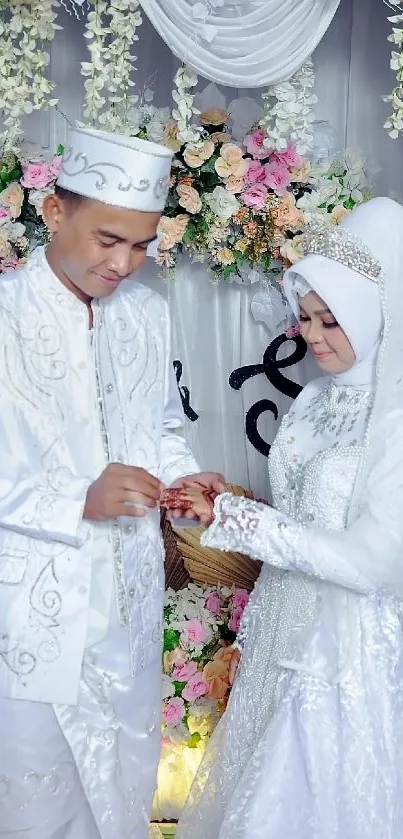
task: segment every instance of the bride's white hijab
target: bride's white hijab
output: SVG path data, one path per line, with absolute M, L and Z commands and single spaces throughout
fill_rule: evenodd
M 327 305 L 352 345 L 356 361 L 349 370 L 331 377 L 335 384 L 372 390 L 375 383 L 377 357 L 382 335 L 383 322 L 378 283 L 334 260 L 314 254 L 306 256 L 297 265 L 286 272 L 284 278 L 284 290 L 294 314 L 298 319 L 300 308 L 299 298 L 313 290 Z M 342 225 L 354 232 L 370 249 L 385 271 L 390 270 L 394 237 L 401 238 L 403 226 L 403 208 L 389 198 L 377 198 L 354 210 Z

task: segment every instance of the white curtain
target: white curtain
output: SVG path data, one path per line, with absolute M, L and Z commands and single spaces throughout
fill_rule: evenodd
M 195 0 L 141 0 L 141 5 L 157 31 L 175 55 L 207 79 L 232 87 L 261 87 L 276 83 L 288 78 L 305 62 L 318 45 L 332 20 L 341 0 Z
M 307 357 L 295 365 L 294 360 L 305 353 L 304 342 L 286 341 L 281 336 L 277 342 L 264 325 L 255 321 L 251 311 L 251 301 L 260 288 L 259 283 L 246 287 L 225 283 L 214 285 L 202 264 L 192 264 L 185 257 L 178 267 L 176 280 L 163 284 L 156 278 L 151 259 L 138 278 L 165 295 L 169 301 L 173 324 L 173 344 L 176 372 L 186 416 L 185 434 L 203 469 L 215 469 L 222 472 L 232 482 L 252 489 L 258 497 L 267 497 L 267 452 L 275 435 L 279 420 L 288 409 L 298 390 L 312 376 L 313 366 Z M 266 365 L 262 361 L 266 351 Z
M 157 277 L 152 262 L 142 278 L 169 297 L 174 324 L 174 353 L 182 368 L 179 386 L 189 389 L 188 402 L 199 418 L 187 419 L 186 432 L 204 466 L 221 469 L 235 482 L 250 486 L 259 495 L 267 493 L 267 459 L 251 443 L 244 429 L 248 413 L 259 400 L 268 399 L 277 405 L 280 417 L 291 400 L 272 385 L 263 372 L 247 379 L 238 391 L 229 385 L 229 377 L 237 368 L 261 364 L 264 353 L 272 338 L 263 326 L 255 323 L 250 311 L 250 301 L 257 287 L 246 289 L 233 285 L 212 286 L 200 265 L 191 266 L 185 262 L 180 268 L 176 285 L 166 287 Z M 393 75 L 389 68 L 390 46 L 387 41 L 390 25 L 387 20 L 388 10 L 381 0 L 342 0 L 333 20 L 314 55 L 318 100 L 317 119 L 329 121 L 340 137 L 340 146 L 362 147 L 374 170 L 374 192 L 403 199 L 402 140 L 391 141 L 382 126 L 389 108 L 380 97 L 393 87 Z M 62 111 L 71 123 L 80 118 L 83 91 L 79 63 L 87 57 L 82 22 L 61 9 L 59 18 L 64 30 L 57 32 L 51 55 L 51 69 L 58 86 L 59 112 L 30 116 L 25 123 L 27 137 L 52 150 L 65 140 L 67 123 Z M 169 104 L 173 75 L 179 63 L 147 19 L 139 33 L 140 39 L 136 46 L 138 72 L 137 83 L 140 88 L 154 75 L 155 101 L 160 106 Z M 257 424 L 261 439 L 271 443 L 278 423 L 270 411 L 262 413 Z M 279 371 L 293 382 L 303 381 L 308 373 L 303 365 L 298 368 L 288 366 Z M 293 344 L 281 348 L 279 356 L 290 354 Z M 223 89 L 228 101 L 234 99 L 234 90 Z M 248 94 L 258 97 L 259 91 L 241 90 L 240 95 Z M 178 0 L 169 0 L 173 8 Z

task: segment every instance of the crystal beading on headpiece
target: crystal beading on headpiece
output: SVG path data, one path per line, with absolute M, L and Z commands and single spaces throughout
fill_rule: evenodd
M 304 256 L 317 254 L 338 262 L 376 282 L 382 270 L 381 266 L 365 243 L 353 232 L 346 227 L 340 226 L 331 228 L 320 222 L 314 222 L 307 227 L 303 237 L 302 245 Z

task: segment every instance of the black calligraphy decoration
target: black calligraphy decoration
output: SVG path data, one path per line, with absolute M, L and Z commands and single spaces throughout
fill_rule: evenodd
M 306 342 L 299 336 L 288 338 L 284 333 L 276 338 L 269 344 L 264 353 L 262 362 L 254 365 L 247 365 L 234 370 L 229 377 L 229 384 L 235 390 L 240 390 L 245 382 L 258 375 L 265 374 L 267 379 L 276 390 L 292 399 L 296 398 L 301 391 L 302 387 L 284 376 L 281 371 L 302 361 L 306 354 Z M 277 421 L 278 417 L 278 407 L 272 400 L 262 399 L 253 404 L 247 412 L 245 419 L 245 430 L 247 438 L 257 451 L 266 457 L 269 455 L 271 445 L 261 437 L 257 426 L 260 416 L 269 410 Z M 283 359 L 277 359 L 279 348 L 289 341 L 294 341 L 295 347 L 290 355 Z
M 175 372 L 179 392 L 181 397 L 184 414 L 191 422 L 195 422 L 198 420 L 199 416 L 192 407 L 190 403 L 190 393 L 189 388 L 184 385 L 180 385 L 183 372 L 183 366 L 180 360 L 174 360 L 173 365 Z

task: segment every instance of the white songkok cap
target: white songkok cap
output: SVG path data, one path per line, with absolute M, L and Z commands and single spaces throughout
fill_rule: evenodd
M 61 171 L 57 181 L 58 186 L 77 194 L 115 206 L 135 210 L 149 212 L 158 212 L 164 208 L 169 188 L 172 152 L 163 146 L 140 139 L 92 129 L 70 129 L 62 161 Z

